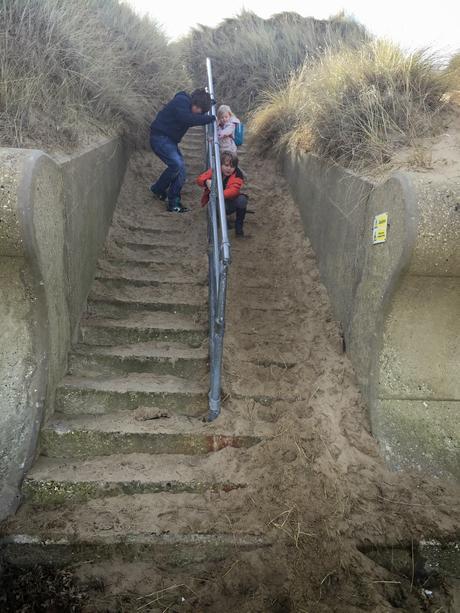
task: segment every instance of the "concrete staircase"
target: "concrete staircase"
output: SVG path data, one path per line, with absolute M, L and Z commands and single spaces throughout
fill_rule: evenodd
M 228 422 L 202 423 L 207 411 L 208 384 L 206 215 L 197 205 L 200 193 L 189 184 L 183 197 L 194 205 L 194 211 L 183 216 L 167 213 L 163 204 L 153 200 L 144 181 L 135 186 L 132 182 L 124 186 L 104 254 L 99 263 L 86 314 L 82 318 L 78 341 L 70 353 L 68 374 L 57 389 L 54 414 L 41 431 L 39 458 L 23 483 L 24 505 L 2 532 L 2 554 L 15 563 L 77 563 L 82 560 L 112 558 L 161 562 L 163 569 L 192 562 L 222 559 L 234 548 L 251 549 L 267 545 L 264 535 L 249 532 L 239 534 L 218 526 L 212 512 L 215 498 L 233 496 L 248 485 L 241 473 L 238 453 L 261 440 L 265 433 L 235 428 Z M 204 139 L 201 130 L 191 130 L 183 145 L 190 178 L 202 170 Z M 190 509 L 201 509 L 191 517 Z

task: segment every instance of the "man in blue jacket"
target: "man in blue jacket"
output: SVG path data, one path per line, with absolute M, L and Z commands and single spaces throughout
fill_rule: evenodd
M 187 208 L 182 206 L 181 199 L 181 191 L 186 179 L 186 171 L 184 159 L 178 145 L 189 128 L 193 126 L 208 124 L 215 120 L 214 116 L 207 114 L 211 107 L 211 96 L 203 89 L 197 89 L 190 95 L 185 92 L 179 92 L 157 115 L 150 127 L 150 143 L 153 151 L 168 167 L 150 188 L 153 194 L 162 201 L 168 200 L 168 212 L 187 212 Z

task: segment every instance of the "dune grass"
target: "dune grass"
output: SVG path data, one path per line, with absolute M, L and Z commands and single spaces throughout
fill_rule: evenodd
M 458 91 L 460 90 L 460 52 L 458 52 L 452 56 L 448 65 L 446 71 L 451 89 Z
M 265 20 L 251 12 L 243 11 L 238 17 L 224 20 L 217 28 L 201 26 L 194 29 L 188 37 L 181 42 L 180 47 L 186 65 L 196 86 L 202 85 L 202 67 L 207 56 L 213 60 L 215 85 L 220 101 L 232 105 L 236 113 L 244 116 L 245 112 L 254 107 L 263 91 L 269 88 L 275 87 L 286 80 L 292 72 L 306 61 L 312 62 L 322 55 L 326 49 L 336 49 L 345 44 L 353 46 L 360 45 L 368 36 L 363 26 L 341 14 L 326 20 L 319 20 L 312 18 L 305 18 L 295 13 L 282 13 Z
M 180 85 L 188 84 L 185 74 L 159 26 L 149 20 L 139 18 L 128 6 L 112 0 L 0 0 L 0 140 L 3 145 L 52 147 L 57 145 L 68 148 L 85 140 L 94 133 L 124 131 L 136 140 L 146 138 L 148 123 L 155 112 Z
M 288 148 L 305 151 L 312 151 L 345 165 L 357 166 L 374 166 L 386 163 L 396 148 L 410 143 L 412 139 L 431 133 L 437 117 L 445 104 L 444 95 L 448 87 L 447 79 L 433 55 L 425 51 L 406 53 L 391 42 L 379 40 L 368 42 L 357 48 L 343 48 L 338 51 L 330 50 L 314 64 L 307 63 L 292 77 L 287 85 L 265 93 L 265 101 L 253 112 L 251 124 L 252 140 L 262 154 L 275 150 L 279 152 Z

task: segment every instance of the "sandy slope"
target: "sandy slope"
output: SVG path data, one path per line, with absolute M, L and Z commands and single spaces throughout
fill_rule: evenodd
M 225 357 L 224 403 L 222 421 L 241 431 L 253 429 L 255 423 L 269 427 L 276 436 L 238 455 L 238 466 L 227 467 L 249 482 L 249 487 L 229 493 L 207 494 L 197 497 L 196 509 L 186 508 L 186 519 L 191 525 L 198 520 L 204 506 L 212 512 L 214 530 L 265 532 L 274 542 L 274 548 L 250 553 L 239 553 L 210 569 L 206 567 L 180 571 L 154 588 L 163 590 L 151 610 L 177 611 L 302 612 L 387 612 L 395 607 L 405 611 L 454 611 L 451 592 L 444 585 L 427 583 L 433 594 L 428 598 L 415 574 L 397 575 L 376 564 L 357 549 L 363 545 L 408 543 L 421 537 L 458 535 L 460 528 L 459 492 L 454 485 L 423 478 L 417 474 L 395 474 L 386 469 L 370 431 L 366 408 L 361 397 L 351 363 L 343 352 L 339 326 L 333 319 L 327 293 L 320 280 L 313 251 L 302 230 L 299 213 L 273 163 L 256 159 L 249 151 L 241 161 L 249 176 L 250 209 L 255 213 L 247 216 L 246 238 L 233 241 L 233 260 L 230 276 Z M 137 185 L 151 162 L 148 156 L 126 180 L 132 182 L 133 208 L 146 206 Z M 157 569 L 139 564 L 134 579 L 140 587 L 151 583 Z M 123 567 L 113 566 L 114 582 L 120 589 L 133 584 L 133 576 L 127 577 Z M 225 468 L 228 454 L 220 452 L 215 459 Z M 198 210 L 199 190 L 190 195 Z M 241 395 L 252 397 L 241 402 Z

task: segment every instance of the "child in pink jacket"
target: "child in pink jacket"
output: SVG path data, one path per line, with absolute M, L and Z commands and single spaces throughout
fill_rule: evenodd
M 228 105 L 221 105 L 218 110 L 217 114 L 218 136 L 221 152 L 225 151 L 229 151 L 235 155 L 237 154 L 237 147 L 235 143 L 235 131 L 236 125 L 240 123 L 240 121 L 233 113 Z

